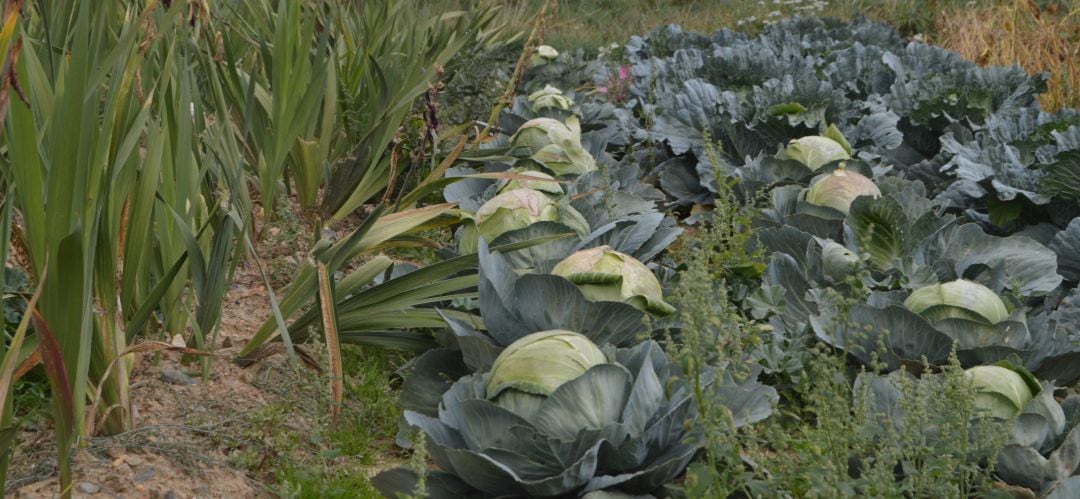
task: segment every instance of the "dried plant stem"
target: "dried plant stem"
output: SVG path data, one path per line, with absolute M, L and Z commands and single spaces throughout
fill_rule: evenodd
M 514 72 L 503 93 L 499 98 L 482 130 L 476 137 L 473 145 L 474 149 L 478 147 L 491 130 L 492 124 L 496 122 L 501 112 L 512 99 L 523 75 L 533 49 L 539 40 L 542 40 L 543 30 L 547 16 L 551 15 L 558 6 L 558 0 L 546 0 L 534 19 L 530 33 L 516 62 Z

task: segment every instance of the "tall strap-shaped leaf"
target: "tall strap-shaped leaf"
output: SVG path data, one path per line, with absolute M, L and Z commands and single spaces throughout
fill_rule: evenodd
M 336 243 L 327 250 L 328 265 L 332 273 L 345 262 L 375 247 L 380 243 L 409 231 L 444 213 L 454 205 L 440 204 L 379 217 L 371 216 L 347 238 Z M 315 266 L 306 263 L 299 271 L 286 291 L 280 303 L 281 316 L 286 319 L 299 311 L 317 292 L 318 286 Z M 382 271 L 369 273 L 374 267 L 366 264 L 360 269 L 346 277 L 340 283 L 342 296 L 350 294 L 368 282 Z M 245 347 L 237 355 L 243 357 L 250 353 L 274 336 L 275 331 L 280 332 L 276 318 L 265 322 Z M 310 311 L 310 318 L 314 320 L 314 311 Z M 373 260 L 383 264 L 389 261 Z
M 8 102 L 15 82 L 13 69 L 14 63 L 17 59 L 21 46 L 21 41 L 16 34 L 22 0 L 5 0 L 0 7 L 0 32 L 0 130 L 2 130 L 7 113 Z M 2 482 L 2 472 L 0 472 L 0 482 Z
M 15 370 L 20 361 L 20 355 L 31 317 L 41 293 L 44 280 L 39 280 L 38 286 L 30 301 L 13 337 L 9 343 L 0 363 L 0 491 L 4 487 L 8 462 L 15 443 L 15 428 L 12 424 L 13 416 L 13 383 L 17 378 Z M 0 262 L 6 262 L 7 245 L 10 227 L 12 208 L 11 188 L 9 188 L 0 216 Z M 4 263 L 0 263 L 0 293 L 4 288 Z M 4 329 L 3 318 L 0 316 L 0 330 Z
M 325 338 L 330 375 L 330 388 L 332 400 L 331 411 L 332 422 L 336 423 L 341 410 L 344 386 L 342 360 L 332 277 L 326 263 L 318 261 L 316 267 L 318 278 L 318 288 L 319 306 Z
M 60 470 L 60 481 L 61 497 L 66 499 L 71 497 L 72 479 L 70 453 L 75 436 L 76 420 L 76 407 L 61 346 L 36 309 L 26 311 L 30 315 L 39 338 L 39 348 L 42 353 L 42 360 L 50 386 L 54 409 L 54 426 L 58 452 L 58 463 Z

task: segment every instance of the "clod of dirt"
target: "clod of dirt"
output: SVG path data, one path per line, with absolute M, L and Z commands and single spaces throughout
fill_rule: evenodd
M 162 380 L 168 383 L 176 385 L 195 385 L 199 381 L 180 370 L 170 367 L 161 369 L 160 376 Z

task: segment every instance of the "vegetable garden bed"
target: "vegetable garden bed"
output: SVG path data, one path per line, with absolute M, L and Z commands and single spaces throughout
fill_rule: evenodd
M 848 20 L 795 17 L 770 23 L 753 34 L 723 29 L 707 35 L 665 25 L 598 56 L 541 44 L 545 9 L 520 37 L 487 8 L 419 20 L 398 7 L 306 5 L 266 1 L 220 14 L 162 6 L 64 9 L 51 3 L 15 13 L 28 50 L 0 93 L 13 98 L 2 143 L 0 216 L 6 271 L 0 448 L 6 456 L 43 455 L 42 441 L 55 443 L 55 469 L 19 472 L 52 475 L 62 494 L 102 492 L 92 477 L 108 462 L 125 473 L 105 493 L 146 494 L 146 470 L 168 470 L 158 438 L 208 447 L 206 461 L 179 472 L 227 477 L 230 495 L 299 495 L 469 497 L 1080 497 L 1080 131 L 1080 111 L 1040 109 L 1048 77 L 1013 67 L 985 67 L 861 17 Z M 441 124 L 440 99 L 470 92 L 469 75 L 489 55 L 504 91 L 488 120 Z M 11 452 L 26 410 L 12 401 L 12 381 L 48 386 L 51 419 L 34 421 L 34 451 Z M 204 400 L 174 429 L 161 407 L 146 411 L 159 435 L 134 445 L 148 388 Z M 56 138 L 79 127 L 51 99 L 78 111 L 83 151 Z M 85 216 L 60 210 L 87 184 Z M 94 21 L 125 20 L 117 33 L 93 30 Z M 214 495 L 213 483 L 165 490 Z M 14 61 L 10 32 L 0 32 L 4 61 Z M 62 19 L 70 25 L 58 39 L 43 27 Z M 82 57 L 52 59 L 50 43 Z M 515 64 L 497 57 L 524 45 Z M 84 172 L 77 151 L 94 159 Z M 45 494 L 41 483 L 19 493 Z M 145 246 L 130 231 L 148 233 Z

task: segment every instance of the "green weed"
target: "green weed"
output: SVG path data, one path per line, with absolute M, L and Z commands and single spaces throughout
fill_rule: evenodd
M 748 317 L 732 299 L 735 289 L 729 284 L 739 277 L 723 269 L 742 268 L 763 262 L 761 255 L 740 250 L 753 240 L 748 223 L 754 211 L 739 207 L 728 194 L 721 196 L 709 224 L 695 235 L 698 244 L 681 253 L 687 267 L 671 300 L 680 308 L 682 346 L 671 349 L 685 367 L 694 387 L 700 423 L 706 436 L 705 459 L 692 464 L 682 485 L 689 497 L 967 497 L 973 492 L 990 490 L 990 464 L 1005 441 L 1005 424 L 971 420 L 973 392 L 955 355 L 940 374 L 931 374 L 930 366 L 923 366 L 921 379 L 900 372 L 896 376 L 901 396 L 898 406 L 883 411 L 868 383 L 855 383 L 856 377 L 872 375 L 850 366 L 845 355 L 804 338 L 784 338 Z M 781 403 L 770 419 L 737 431 L 730 413 L 719 403 L 721 395 L 702 380 L 706 364 L 726 368 L 736 377 L 754 374 L 746 366 L 760 364 L 770 342 L 789 342 L 778 349 L 785 358 L 771 363 L 790 367 L 772 374 L 771 382 L 781 391 Z M 842 302 L 835 316 L 845 317 Z
M 334 424 L 330 419 L 328 389 L 320 374 L 307 370 L 298 371 L 292 380 L 282 385 L 276 377 L 257 377 L 252 382 L 259 388 L 275 396 L 275 401 L 243 417 L 227 435 L 222 435 L 212 443 L 224 448 L 229 455 L 229 464 L 268 484 L 280 497 L 379 497 L 367 480 L 375 470 L 385 467 L 395 454 L 393 439 L 401 412 L 393 387 L 396 382 L 393 373 L 405 359 L 401 354 L 384 350 L 344 345 L 343 363 L 346 376 L 343 416 Z

